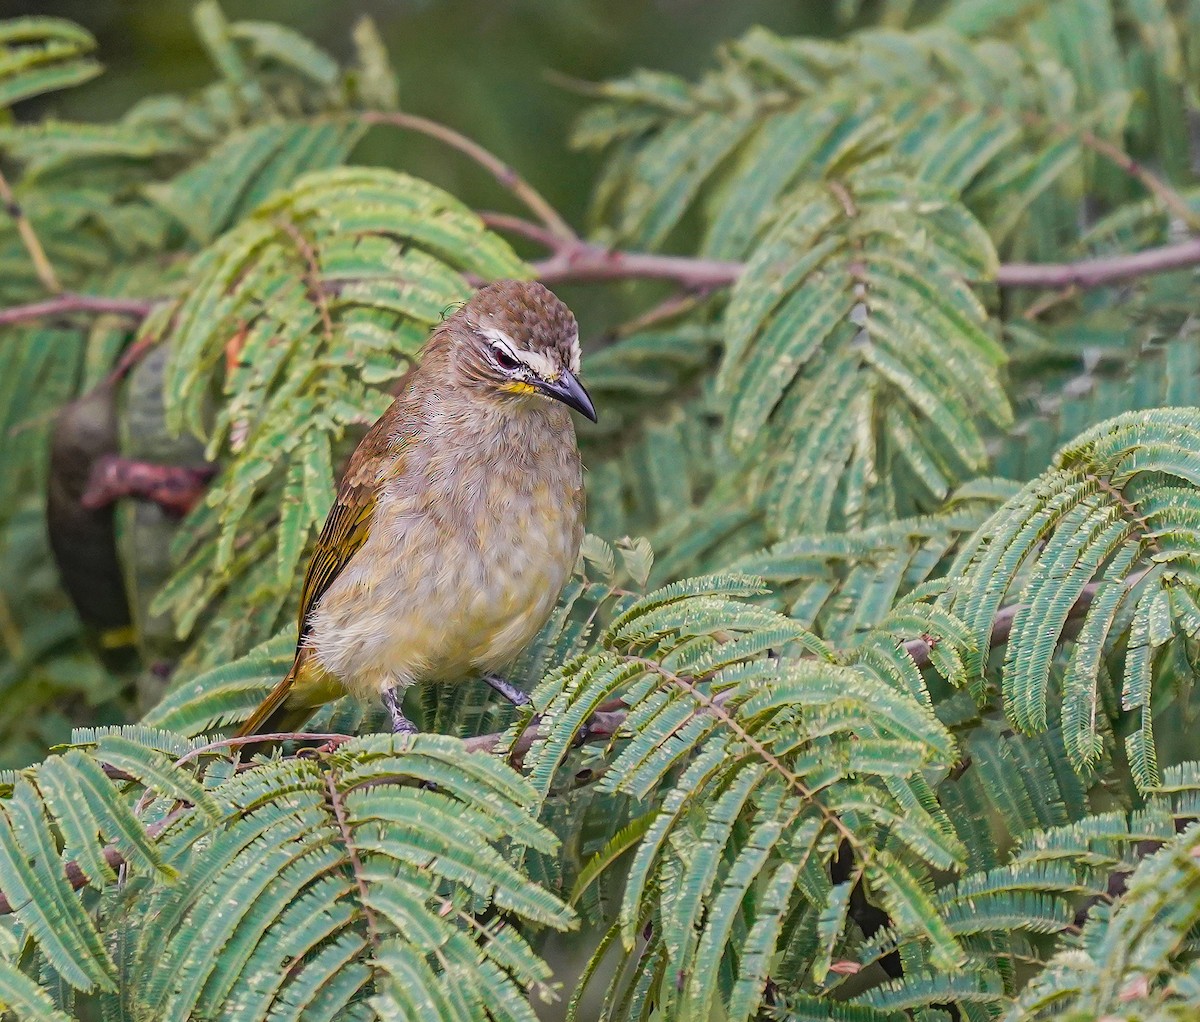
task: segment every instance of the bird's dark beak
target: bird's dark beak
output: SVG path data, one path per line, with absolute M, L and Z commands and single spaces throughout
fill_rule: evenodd
M 564 369 L 554 382 L 539 380 L 535 384 L 542 392 L 584 415 L 593 422 L 597 422 L 597 414 L 589 394 L 568 369 Z

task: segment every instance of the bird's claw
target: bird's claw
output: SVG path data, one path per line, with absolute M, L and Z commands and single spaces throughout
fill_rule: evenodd
M 491 688 L 510 702 L 513 706 L 522 707 L 530 704 L 531 698 L 529 694 L 518 688 L 511 682 L 499 675 L 493 674 L 483 675 L 483 681 Z

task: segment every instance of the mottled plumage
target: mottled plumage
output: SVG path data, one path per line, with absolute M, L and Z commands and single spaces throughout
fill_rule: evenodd
M 579 362 L 577 326 L 568 308 L 539 283 L 506 281 L 487 286 L 432 333 L 419 367 L 408 376 L 402 393 L 363 439 L 351 459 L 309 565 L 302 594 L 297 652 L 293 668 L 244 726 L 241 735 L 293 729 L 318 705 L 347 692 L 362 698 L 393 695 L 414 683 L 485 675 L 507 667 L 543 624 L 576 560 L 583 529 L 582 472 L 569 405 L 595 417 L 589 399 L 574 378 Z M 406 724 L 395 709 L 398 728 Z

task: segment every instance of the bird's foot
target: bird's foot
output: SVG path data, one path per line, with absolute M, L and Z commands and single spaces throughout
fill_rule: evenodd
M 418 729 L 403 713 L 400 703 L 400 696 L 395 688 L 391 688 L 384 691 L 383 701 L 390 714 L 393 734 L 418 734 Z
M 496 674 L 489 674 L 482 677 L 485 683 L 515 706 L 520 707 L 528 705 L 531 701 L 529 694 L 518 688 L 506 679 Z

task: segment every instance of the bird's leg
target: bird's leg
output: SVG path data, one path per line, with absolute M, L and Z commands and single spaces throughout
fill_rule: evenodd
M 483 680 L 494 690 L 511 702 L 515 706 L 522 707 L 530 704 L 531 698 L 529 694 L 518 688 L 506 679 L 496 674 L 483 675 Z M 578 749 L 588 742 L 592 731 L 589 722 L 585 721 L 580 727 L 573 740 L 572 747 Z M 536 726 L 540 721 L 540 715 L 535 715 L 531 724 Z
M 391 716 L 392 734 L 414 734 L 418 733 L 417 727 L 403 715 L 400 703 L 400 696 L 396 688 L 386 688 L 383 693 L 383 701 Z
M 486 674 L 483 678 L 486 684 L 515 706 L 520 707 L 528 705 L 531 701 L 529 694 L 518 688 L 506 679 L 496 674 Z
M 393 734 L 419 734 L 417 727 L 404 716 L 401 707 L 401 695 L 395 687 L 384 689 L 383 701 L 391 716 Z M 435 792 L 439 789 L 436 782 L 426 779 L 419 782 L 419 787 L 426 790 Z

